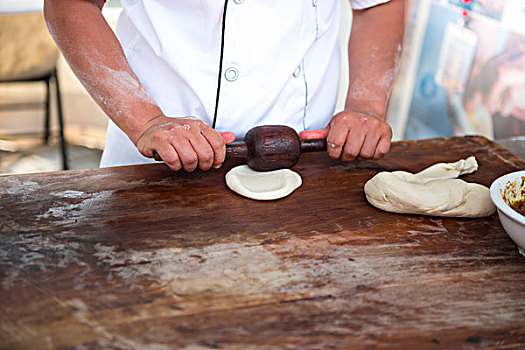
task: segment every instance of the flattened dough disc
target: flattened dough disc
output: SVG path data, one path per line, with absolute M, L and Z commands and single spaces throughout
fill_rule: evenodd
M 281 169 L 273 171 L 263 172 L 254 171 L 246 165 L 242 165 L 231 169 L 225 176 L 227 186 L 233 191 L 242 196 L 257 200 L 274 200 L 288 196 L 291 193 L 302 184 L 302 180 L 299 174 L 289 169 Z

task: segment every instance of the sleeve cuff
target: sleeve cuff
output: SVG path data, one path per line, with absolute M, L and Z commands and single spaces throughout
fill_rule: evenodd
M 350 0 L 351 7 L 355 10 L 359 10 L 368 8 L 381 4 L 391 1 L 389 0 Z

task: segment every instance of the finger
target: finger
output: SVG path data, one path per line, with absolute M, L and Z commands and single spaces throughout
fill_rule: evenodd
M 187 139 L 179 139 L 176 144 L 172 144 L 176 151 L 185 170 L 191 172 L 196 169 L 199 162 L 199 157 L 190 143 Z
M 360 154 L 362 146 L 365 140 L 366 134 L 364 128 L 352 128 L 349 133 L 343 150 L 341 156 L 341 160 L 345 162 L 351 161 L 356 159 L 359 154 Z
M 202 134 L 205 138 L 208 143 L 211 147 L 213 154 L 213 158 L 211 166 L 215 168 L 219 168 L 224 161 L 226 153 L 226 140 L 218 133 L 213 129 L 209 127 L 202 130 Z
M 236 138 L 234 133 L 232 132 L 220 132 L 218 133 L 222 136 L 226 143 L 229 143 L 234 141 L 235 139 Z
M 377 130 L 372 131 L 374 132 L 370 132 L 366 134 L 364 139 L 360 150 L 358 154 L 360 158 L 367 159 L 371 159 L 374 157 L 379 140 L 381 135 Z
M 161 156 L 162 159 L 169 168 L 176 171 L 180 170 L 182 167 L 179 157 L 176 151 L 171 144 L 170 146 L 164 147 L 159 151 L 156 152 Z
M 373 159 L 376 160 L 381 158 L 387 154 L 389 152 L 391 144 L 391 136 L 387 135 L 384 135 L 379 139 Z
M 163 161 L 161 156 L 160 156 L 156 150 L 154 150 L 153 153 L 153 158 L 156 159 L 154 160 L 159 162 Z
M 136 147 L 140 153 L 144 156 L 148 158 L 154 158 L 154 148 L 147 144 L 143 137 L 141 137 L 137 140 Z
M 330 127 L 327 137 L 327 147 L 328 155 L 332 158 L 336 159 L 340 158 L 348 136 L 350 131 L 347 125 L 345 120 L 336 119 Z
M 305 130 L 299 133 L 300 140 L 301 139 L 322 139 L 326 138 L 329 132 L 329 127 L 327 127 L 323 129 L 313 130 Z
M 359 157 L 364 160 L 372 159 L 374 157 L 378 141 L 378 138 L 373 134 L 366 134 L 364 139 L 360 150 L 358 154 Z
M 203 131 L 202 129 L 201 132 L 195 133 L 189 138 L 189 142 L 193 148 L 198 157 L 198 166 L 201 170 L 205 171 L 209 170 L 212 166 L 214 162 L 214 151 L 212 147 L 202 133 Z
M 139 144 L 137 144 L 137 148 L 140 153 L 144 156 L 148 158 L 154 158 L 155 156 L 154 152 L 156 150 L 151 147 L 144 147 L 143 145 Z

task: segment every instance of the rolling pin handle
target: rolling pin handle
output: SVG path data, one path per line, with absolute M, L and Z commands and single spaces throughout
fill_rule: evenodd
M 310 152 L 322 151 L 326 151 L 327 149 L 327 143 L 326 139 L 302 139 L 300 140 L 301 146 L 301 153 Z
M 155 160 L 161 162 L 159 161 L 163 161 L 163 160 L 157 152 L 155 149 L 153 152 L 153 157 Z
M 326 139 L 301 139 L 300 142 L 300 152 L 299 154 L 295 154 L 295 163 L 298 159 L 301 152 L 302 153 L 308 152 L 325 151 L 327 150 L 327 143 Z M 226 150 L 227 156 L 234 158 L 240 158 L 247 159 L 249 161 L 253 161 L 253 159 L 248 159 L 248 149 L 247 143 L 244 141 L 235 141 L 226 145 Z M 163 161 L 162 159 L 155 149 L 153 152 L 153 158 L 157 161 Z M 251 141 L 255 145 L 259 139 Z M 256 161 L 260 161 L 257 158 Z
M 235 158 L 247 158 L 248 154 L 248 149 L 246 143 L 243 141 L 235 141 L 226 145 L 226 150 L 227 156 Z

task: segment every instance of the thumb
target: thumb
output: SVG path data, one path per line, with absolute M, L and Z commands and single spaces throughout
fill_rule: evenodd
M 232 132 L 219 132 L 219 133 L 223 138 L 226 142 L 226 143 L 230 143 L 234 141 L 235 139 L 236 138 L 234 133 Z
M 323 129 L 313 130 L 306 130 L 299 133 L 299 137 L 302 139 L 323 139 L 327 137 L 329 129 L 328 125 L 327 127 Z

